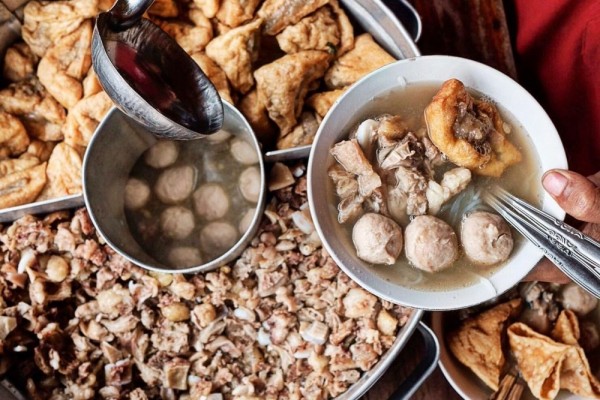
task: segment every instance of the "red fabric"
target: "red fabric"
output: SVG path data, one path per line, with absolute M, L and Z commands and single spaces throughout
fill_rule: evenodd
M 567 153 L 570 169 L 583 174 L 591 174 L 600 170 L 600 0 L 515 0 L 516 28 L 516 58 L 520 82 L 537 98 L 548 113 L 559 131 Z

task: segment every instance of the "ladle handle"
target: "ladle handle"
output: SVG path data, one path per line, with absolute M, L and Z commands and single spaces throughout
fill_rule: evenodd
M 152 4 L 153 4 L 154 0 L 118 0 L 109 11 L 112 28 L 116 30 L 122 30 L 130 27 L 137 23 Z

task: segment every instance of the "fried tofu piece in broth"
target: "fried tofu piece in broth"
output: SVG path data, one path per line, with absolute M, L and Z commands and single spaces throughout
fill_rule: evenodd
M 36 199 L 44 187 L 46 180 L 46 162 L 34 167 L 15 172 L 0 178 L 0 208 L 6 208 L 20 205 L 32 202 Z
M 330 0 L 266 0 L 261 6 L 257 14 L 259 17 L 263 18 L 265 22 L 264 31 L 267 35 L 276 35 L 288 26 L 295 24 L 303 18 L 328 3 Z
M 74 32 L 86 19 L 95 17 L 99 11 L 97 0 L 80 0 L 38 1 L 34 0 L 27 3 L 24 9 L 24 18 L 22 30 L 22 36 L 24 41 L 30 46 L 33 53 L 42 58 L 48 49 L 56 44 L 61 38 Z
M 213 84 L 223 99 L 231 103 L 233 103 L 226 74 L 213 60 L 204 53 L 193 53 L 191 56 L 205 74 Z
M 91 65 L 92 20 L 87 20 L 75 31 L 59 40 L 55 46 L 51 47 L 40 61 L 37 72 L 38 78 L 48 91 L 60 104 L 69 109 L 75 105 L 83 96 L 82 80 L 87 74 Z
M 10 155 L 18 155 L 26 151 L 28 146 L 29 146 L 30 140 L 22 123 L 19 119 L 5 112 L 0 112 L 0 147 L 9 150 L 6 152 Z
M 211 41 L 206 48 L 206 54 L 220 66 L 227 76 L 228 80 L 235 89 L 243 94 L 247 93 L 251 89 L 254 84 L 254 79 L 252 73 L 252 64 L 256 59 L 258 55 L 259 37 L 262 20 L 258 19 L 250 23 L 231 30 Z
M 81 100 L 72 108 L 67 117 L 65 125 L 63 126 L 64 140 L 68 145 L 76 149 L 87 147 L 99 123 L 113 105 L 112 102 L 106 93 L 102 91 Z
M 383 66 L 395 61 L 395 59 L 390 55 L 373 40 L 370 34 L 366 33 L 355 38 L 354 44 L 354 48 L 338 58 L 327 72 L 325 76 L 325 82 L 328 87 L 332 89 L 339 89 L 350 85 L 369 73 Z
M 39 58 L 34 54 L 29 46 L 25 43 L 16 43 L 7 49 L 4 57 L 3 76 L 8 80 L 12 82 L 20 81 L 29 78 L 35 74 L 35 68 Z
M 81 155 L 73 148 L 64 142 L 58 144 L 54 149 L 49 159 L 46 173 L 48 181 L 46 186 L 40 196 L 39 200 L 43 200 L 68 195 L 81 193 L 82 189 L 81 182 L 81 176 L 82 162 Z
M 319 116 L 323 118 L 336 101 L 346 90 L 346 88 L 342 88 L 344 89 L 340 89 L 324 92 L 316 93 L 310 96 L 307 100 L 307 105 L 314 109 Z
M 269 117 L 280 127 L 282 137 L 289 133 L 297 123 L 297 119 L 301 113 L 306 95 L 314 82 L 323 76 L 329 64 L 330 56 L 327 52 L 312 50 L 287 55 L 256 70 L 254 74 L 257 82 L 257 88 L 259 99 L 265 106 L 268 111 Z
M 45 141 L 55 141 L 63 139 L 61 129 L 66 117 L 66 111 L 44 88 L 37 79 L 33 78 L 9 85 L 7 88 L 0 90 L 0 109 L 19 117 L 26 129 L 28 134 Z
M 254 16 L 255 11 L 261 0 L 221 0 L 221 4 L 216 13 L 216 18 L 222 23 L 233 28 L 240 26 L 251 20 Z

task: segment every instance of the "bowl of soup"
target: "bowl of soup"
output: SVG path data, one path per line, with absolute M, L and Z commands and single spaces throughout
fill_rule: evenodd
M 259 225 L 266 198 L 264 166 L 259 144 L 248 122 L 233 106 L 224 102 L 225 117 L 223 129 L 205 138 L 186 141 L 159 140 L 144 127 L 116 108 L 112 109 L 99 126 L 86 152 L 83 169 L 83 188 L 85 201 L 92 220 L 99 232 L 114 249 L 133 263 L 154 271 L 185 273 L 211 270 L 232 260 L 248 245 Z
M 560 219 L 565 213 L 541 187 L 541 175 L 550 168 L 567 168 L 566 157 L 558 133 L 544 110 L 528 92 L 512 79 L 491 67 L 467 59 L 445 56 L 426 56 L 396 62 L 372 73 L 351 87 L 334 105 L 321 124 L 311 151 L 308 169 L 308 197 L 313 220 L 325 247 L 342 269 L 364 288 L 388 301 L 421 309 L 444 310 L 463 308 L 487 301 L 510 289 L 526 275 L 542 257 L 542 252 L 518 234 L 482 200 L 482 194 L 497 185 Z

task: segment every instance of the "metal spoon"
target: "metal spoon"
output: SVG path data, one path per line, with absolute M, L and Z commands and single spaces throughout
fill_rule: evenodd
M 92 39 L 92 63 L 104 90 L 118 107 L 161 139 L 191 140 L 200 138 L 217 131 L 222 128 L 224 116 L 222 101 L 214 86 L 190 56 L 165 32 L 149 20 L 141 17 L 155 0 L 118 0 L 108 12 L 102 13 L 97 17 Z

